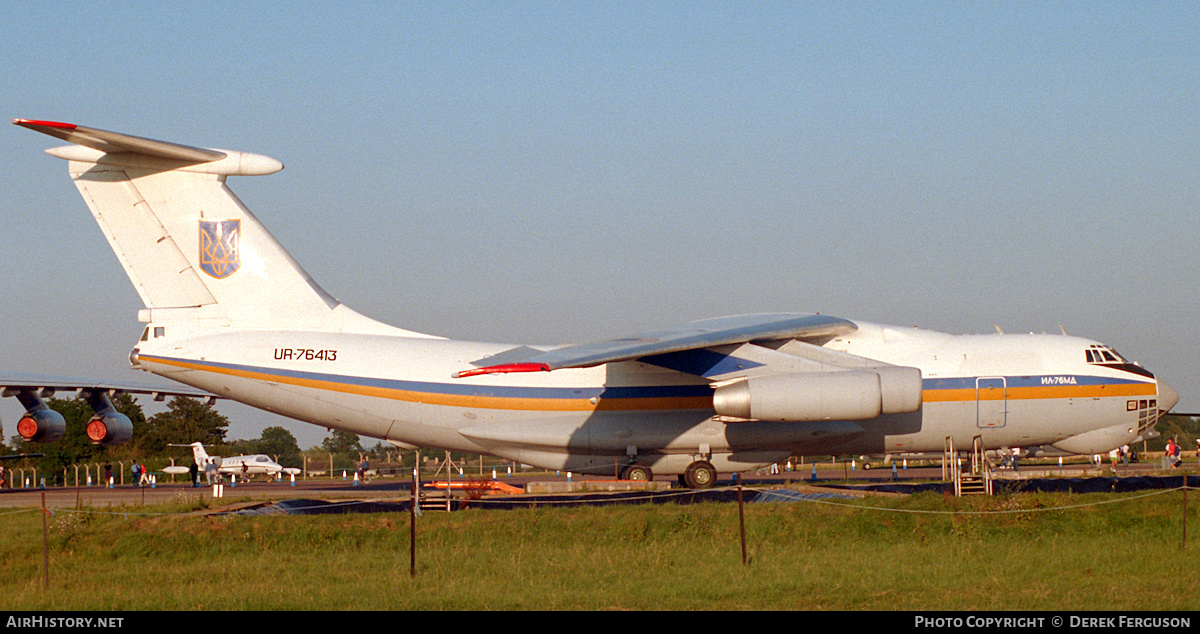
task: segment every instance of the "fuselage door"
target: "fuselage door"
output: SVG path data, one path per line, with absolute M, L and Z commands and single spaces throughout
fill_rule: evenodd
M 977 377 L 976 382 L 977 410 L 977 426 L 981 428 L 988 428 L 1005 427 L 1007 414 L 1006 378 L 1002 377 Z

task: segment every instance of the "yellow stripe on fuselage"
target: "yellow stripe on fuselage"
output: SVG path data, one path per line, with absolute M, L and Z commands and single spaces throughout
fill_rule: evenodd
M 923 402 L 941 402 L 991 400 L 1027 400 L 1046 399 L 1157 396 L 1157 389 L 1155 383 L 1121 383 L 1115 384 L 988 388 L 932 389 L 923 391 Z

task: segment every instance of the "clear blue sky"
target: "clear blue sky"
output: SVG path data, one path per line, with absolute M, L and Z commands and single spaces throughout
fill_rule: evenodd
M 17 1 L 6 4 L 0 83 L 6 117 L 60 120 L 193 145 L 259 152 L 287 165 L 277 176 L 230 179 L 231 186 L 327 290 L 361 312 L 406 328 L 459 338 L 527 343 L 583 342 L 723 314 L 775 311 L 815 312 L 953 332 L 1067 332 L 1105 341 L 1159 374 L 1181 392 L 1180 410 L 1200 411 L 1200 378 L 1196 377 L 1200 184 L 1200 6 L 1193 2 L 808 2 L 50 3 Z M 59 142 L 11 125 L 0 133 L 0 268 L 3 369 L 146 381 L 153 377 L 129 370 L 126 356 L 140 330 L 134 315 L 141 304 L 59 161 L 41 152 Z M 223 404 L 236 421 L 231 437 L 256 438 L 264 425 L 283 424 L 308 447 L 325 436 L 323 429 Z M 11 398 L 0 404 L 7 436 L 21 411 Z

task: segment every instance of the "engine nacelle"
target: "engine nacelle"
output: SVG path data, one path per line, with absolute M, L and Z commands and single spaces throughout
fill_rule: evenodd
M 99 412 L 90 419 L 86 427 L 87 436 L 93 443 L 106 446 L 123 444 L 132 438 L 132 422 L 128 417 L 114 410 L 107 411 Z
M 922 379 L 919 368 L 887 366 L 875 368 L 824 373 L 793 373 L 753 377 L 718 387 L 714 393 L 714 408 L 718 415 L 749 420 L 779 421 L 866 420 L 882 415 L 915 412 L 921 407 Z
M 26 412 L 17 424 L 17 431 L 26 442 L 52 442 L 62 437 L 65 432 L 66 424 L 64 417 L 59 413 L 48 408 L 38 408 Z

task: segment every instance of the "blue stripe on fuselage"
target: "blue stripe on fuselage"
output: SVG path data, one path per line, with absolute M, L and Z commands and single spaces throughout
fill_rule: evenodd
M 631 386 L 618 387 L 608 386 L 596 386 L 573 388 L 522 386 L 488 386 L 465 383 L 447 383 L 351 376 L 237 364 L 158 357 L 166 361 L 211 368 L 246 375 L 262 375 L 262 380 L 283 379 L 288 383 L 329 383 L 367 388 L 445 395 L 502 398 L 589 399 L 673 398 L 711 396 L 712 389 L 708 384 Z M 153 362 L 156 357 L 144 355 L 146 361 Z

